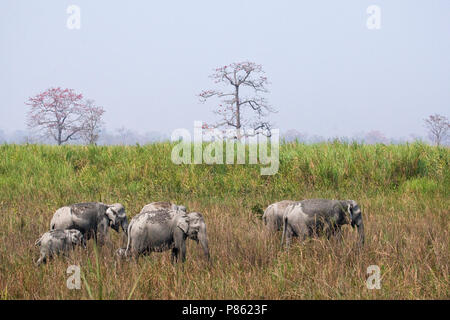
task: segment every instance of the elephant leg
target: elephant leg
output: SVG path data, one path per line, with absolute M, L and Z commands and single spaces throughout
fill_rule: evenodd
M 148 244 L 145 235 L 141 233 L 138 234 L 134 236 L 130 235 L 131 239 L 130 238 L 129 251 L 131 254 L 135 259 L 137 261 L 140 256 L 143 255 L 150 255 L 151 251 L 151 249 Z
M 174 248 L 176 248 L 178 252 L 178 258 L 182 261 L 180 262 L 184 262 L 186 258 L 186 234 L 180 229 L 175 232 L 174 235 Z
M 323 233 L 325 234 L 328 240 L 334 239 L 336 235 L 338 230 L 338 226 L 335 224 L 327 224 Z
M 335 235 L 336 231 L 336 226 L 334 225 L 328 225 L 325 234 L 326 232 L 327 239 L 329 240 Z
M 277 221 L 272 217 L 268 219 L 267 220 L 267 225 L 269 232 L 274 233 L 279 230 Z
M 304 222 L 299 223 L 301 224 L 288 225 L 286 241 L 286 243 L 287 247 L 290 243 L 293 237 L 299 237 L 301 241 L 304 241 L 309 234 L 309 230 L 307 226 Z
M 341 226 L 336 226 L 335 231 L 334 229 L 334 233 L 333 235 L 336 240 L 340 242 L 344 241 L 343 240 L 343 235 L 342 233 Z
M 294 235 L 294 233 L 291 226 L 289 225 L 287 225 L 286 228 L 286 235 L 285 233 L 286 241 L 286 248 L 288 249 L 290 246 L 292 239 Z
M 92 237 L 93 238 L 96 245 L 98 244 L 98 236 L 96 228 L 95 230 L 88 231 L 89 236 L 89 240 Z
M 178 262 L 178 258 L 179 252 L 178 248 L 173 247 L 175 248 L 172 249 L 171 256 L 171 261 L 173 265 L 175 263 Z
M 183 241 L 181 245 L 181 248 L 179 250 L 179 256 L 181 260 L 181 262 L 185 262 L 186 258 L 186 241 Z
M 108 234 L 108 227 L 109 227 L 106 221 L 102 221 L 98 226 L 96 230 L 95 229 L 96 237 L 96 238 L 98 246 L 103 246 L 106 242 L 106 241 Z

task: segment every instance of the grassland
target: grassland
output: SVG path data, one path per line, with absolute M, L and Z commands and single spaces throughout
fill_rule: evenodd
M 450 227 L 450 196 L 449 149 L 417 144 L 392 146 L 331 143 L 311 145 L 293 143 L 281 145 L 279 173 L 272 176 L 260 176 L 260 165 L 176 165 L 169 161 L 173 144 L 162 143 L 143 146 L 91 147 L 76 146 L 0 145 L 0 299 L 317 299 L 449 299 Z M 77 249 L 66 257 L 60 257 L 37 269 L 33 263 L 39 257 L 34 241 L 48 229 L 50 219 L 57 208 L 67 204 L 86 201 L 120 202 L 124 204 L 130 220 L 146 203 L 160 200 L 174 201 L 204 214 L 207 223 L 212 261 L 210 265 L 203 259 L 201 249 L 193 242 L 188 243 L 187 262 L 182 265 L 171 265 L 169 252 L 153 254 L 135 261 L 123 261 L 113 256 L 113 250 L 124 245 L 123 235 L 112 232 L 109 243 L 95 251 L 91 240 L 87 250 Z M 356 199 L 362 207 L 366 230 L 366 244 L 361 251 L 355 250 L 356 232 L 345 227 L 344 242 L 338 243 L 321 238 L 294 244 L 287 253 L 280 248 L 280 235 L 270 236 L 264 230 L 261 220 L 262 211 L 268 204 L 283 199 L 314 198 Z M 66 268 L 73 264 L 80 265 L 83 278 L 81 290 L 68 290 Z M 370 264 L 381 267 L 381 290 L 366 289 L 367 268 Z

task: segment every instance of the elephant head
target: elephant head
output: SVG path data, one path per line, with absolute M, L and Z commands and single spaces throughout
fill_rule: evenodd
M 117 204 L 108 205 L 108 209 L 106 210 L 106 214 L 109 220 L 110 227 L 116 231 L 116 232 L 120 232 L 119 231 L 120 226 L 126 235 L 127 233 L 128 227 L 128 223 L 126 213 L 123 205 L 119 203 L 115 203 Z
M 70 230 L 65 230 L 68 239 L 71 244 L 75 246 L 76 245 L 83 245 L 84 247 L 86 246 L 86 242 L 85 238 L 82 233 L 78 230 L 74 229 L 68 229 Z
M 346 201 L 347 207 L 347 212 L 349 216 L 348 218 L 349 222 L 353 228 L 357 227 L 359 240 L 361 244 L 364 244 L 365 239 L 364 230 L 364 226 L 362 217 L 362 213 L 360 208 L 356 201 L 352 200 L 348 200 Z
M 187 237 L 195 241 L 200 244 L 206 257 L 209 261 L 210 258 L 206 228 L 206 224 L 203 217 L 200 213 L 194 212 L 190 212 L 192 213 L 187 214 L 187 219 L 179 221 L 177 225 L 184 231 Z

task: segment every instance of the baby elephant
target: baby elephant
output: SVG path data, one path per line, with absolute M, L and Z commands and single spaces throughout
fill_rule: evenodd
M 364 243 L 364 228 L 361 210 L 358 204 L 353 200 L 339 200 L 317 199 L 310 199 L 297 202 L 287 207 L 283 219 L 283 228 L 282 245 L 285 238 L 286 240 L 286 246 L 290 244 L 292 237 L 296 236 L 304 239 L 308 236 L 318 235 L 325 233 L 329 238 L 333 235 L 340 235 L 342 225 L 349 224 L 353 227 L 357 227 L 358 231 L 360 245 Z
M 43 234 L 40 239 L 36 241 L 35 245 L 40 247 L 40 257 L 35 264 L 38 266 L 42 263 L 46 263 L 47 259 L 59 253 L 64 253 L 74 248 L 75 245 L 86 245 L 85 239 L 80 231 L 75 229 L 69 229 L 65 230 L 52 230 Z

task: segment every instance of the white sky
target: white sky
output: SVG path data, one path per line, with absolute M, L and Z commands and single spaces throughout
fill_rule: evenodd
M 379 130 L 389 137 L 405 137 L 412 133 L 425 136 L 422 119 L 433 112 L 449 116 L 450 104 L 450 0 L 420 1 L 355 0 L 335 1 L 194 1 L 90 1 L 84 0 L 56 1 L 44 0 L 36 1 L 2 0 L 0 6 L 0 129 L 7 131 L 25 129 L 26 99 L 53 85 L 72 88 L 106 108 L 105 120 L 107 129 L 112 130 L 123 126 L 139 132 L 156 131 L 169 134 L 176 128 L 192 129 L 194 120 L 214 121 L 213 106 L 200 104 L 197 95 L 201 90 L 215 87 L 208 76 L 216 67 L 243 60 L 249 60 L 263 65 L 271 84 L 267 99 L 279 112 L 272 117 L 280 131 L 291 129 L 324 136 L 350 136 L 362 131 Z M 69 30 L 66 26 L 67 8 L 71 3 L 81 7 L 81 30 Z M 381 30 L 368 30 L 366 8 L 373 3 L 381 7 Z

